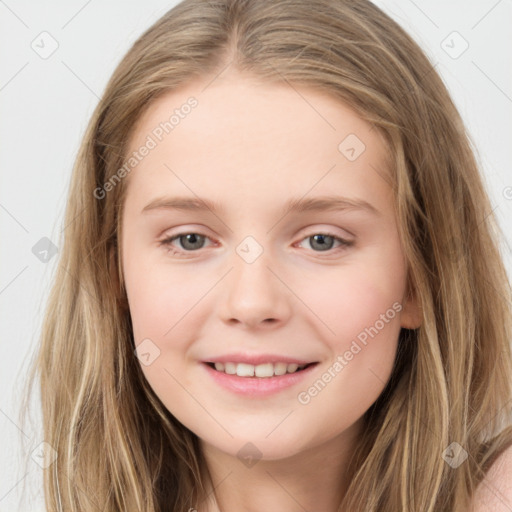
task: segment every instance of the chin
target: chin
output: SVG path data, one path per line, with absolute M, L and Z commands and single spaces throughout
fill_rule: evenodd
M 257 432 L 253 431 L 249 432 L 245 435 L 236 435 L 234 431 L 230 431 L 233 437 L 226 434 L 222 439 L 210 438 L 206 439 L 202 437 L 202 443 L 205 443 L 215 450 L 218 450 L 243 462 L 247 461 L 248 468 L 255 461 L 262 460 L 269 461 L 285 459 L 293 456 L 300 452 L 302 447 L 298 438 L 291 438 L 283 439 L 282 432 L 280 437 L 277 432 L 273 433 L 268 436 L 269 432 L 268 430 L 264 432 Z

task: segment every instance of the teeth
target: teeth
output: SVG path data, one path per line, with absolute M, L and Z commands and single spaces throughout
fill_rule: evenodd
M 254 367 L 254 372 L 257 378 L 258 377 L 272 377 L 274 374 L 274 365 L 270 363 L 266 363 L 268 364 L 262 364 Z
M 226 363 L 225 366 L 225 373 L 232 374 L 236 374 L 236 365 L 233 363 Z
M 287 369 L 288 365 L 285 363 L 277 363 L 273 365 L 274 367 L 274 374 L 278 376 L 280 375 L 284 375 L 287 371 Z
M 255 371 L 255 367 L 253 365 L 241 363 L 236 366 L 236 373 L 238 376 L 245 377 L 249 377 L 254 376 Z
M 215 363 L 215 368 L 217 371 L 224 372 L 231 375 L 235 375 L 242 377 L 252 377 L 254 376 L 262 378 L 283 375 L 287 373 L 293 373 L 298 370 L 303 369 L 306 365 L 289 364 L 280 362 L 274 364 L 270 363 L 266 363 L 258 365 L 254 365 L 243 363 L 237 363 L 228 362 L 224 363 Z

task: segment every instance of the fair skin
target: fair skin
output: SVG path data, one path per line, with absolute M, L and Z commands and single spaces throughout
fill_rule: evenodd
M 314 89 L 284 85 L 264 85 L 237 74 L 223 75 L 214 80 L 195 81 L 156 100 L 139 120 L 129 144 L 129 154 L 142 146 L 155 128 L 193 95 L 199 104 L 143 158 L 130 173 L 122 220 L 122 263 L 136 346 L 146 339 L 160 352 L 150 364 L 141 366 L 147 381 L 169 411 L 199 438 L 215 489 L 216 503 L 212 496 L 195 506 L 199 512 L 280 510 L 286 512 L 309 510 L 336 511 L 348 485 L 347 465 L 362 427 L 362 416 L 380 395 L 392 371 L 400 328 L 418 328 L 422 319 L 417 303 L 406 295 L 407 269 L 397 230 L 385 143 L 377 131 L 346 105 Z M 219 386 L 206 369 L 205 359 L 234 352 L 277 354 L 318 362 L 302 382 L 264 397 L 242 396 Z M 286 202 L 293 198 L 311 199 L 326 195 L 367 201 L 376 211 L 359 208 L 297 212 L 284 210 Z M 348 353 L 360 334 L 378 324 L 377 333 L 351 357 L 320 392 L 303 404 L 297 397 L 328 373 L 339 355 Z M 210 199 L 222 208 L 215 212 L 164 208 L 143 209 L 157 198 L 179 197 Z M 365 150 L 351 160 L 337 148 L 350 133 L 365 144 Z M 251 236 L 263 252 L 249 264 L 237 250 L 246 236 Z M 329 250 L 321 250 L 313 237 L 324 232 L 353 243 L 346 247 L 330 237 L 324 239 Z M 237 453 L 250 444 L 256 463 L 248 466 Z M 204 236 L 189 240 L 185 235 L 193 233 Z M 183 235 L 162 246 L 161 240 Z
M 478 486 L 473 500 L 471 512 L 512 512 L 512 446 L 503 451 L 492 465 L 482 482 Z

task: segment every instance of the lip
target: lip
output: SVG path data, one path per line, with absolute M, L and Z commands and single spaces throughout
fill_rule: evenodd
M 217 371 L 204 362 L 201 365 L 212 379 L 220 386 L 236 394 L 256 398 L 269 396 L 282 390 L 292 387 L 300 382 L 313 372 L 319 363 L 317 362 L 313 363 L 308 367 L 300 371 L 294 373 L 277 376 L 261 378 L 257 377 L 241 377 L 237 375 L 232 375 Z M 234 360 L 226 359 L 226 363 Z M 287 362 L 282 359 L 276 361 Z M 214 362 L 222 362 L 224 361 L 218 360 Z M 295 363 L 294 359 L 290 364 Z M 267 358 L 265 362 L 270 362 Z
M 281 362 L 289 364 L 296 364 L 300 366 L 312 363 L 317 361 L 310 359 L 309 360 L 292 358 L 283 355 L 267 354 L 255 354 L 253 355 L 245 353 L 233 353 L 230 354 L 204 359 L 203 362 L 211 362 L 215 363 L 218 362 L 223 363 L 230 362 L 238 364 L 239 363 L 251 364 L 255 366 L 266 363 L 271 363 L 273 364 Z

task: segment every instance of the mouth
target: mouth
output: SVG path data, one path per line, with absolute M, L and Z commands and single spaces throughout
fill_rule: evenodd
M 294 363 L 279 362 L 275 363 L 266 363 L 255 365 L 245 363 L 225 362 L 205 362 L 205 364 L 214 370 L 219 373 L 241 377 L 259 379 L 266 379 L 291 374 L 299 373 L 319 363 L 313 362 L 301 365 Z
M 234 394 L 253 399 L 263 399 L 297 386 L 306 379 L 311 378 L 316 367 L 321 364 L 317 362 L 307 363 L 303 361 L 286 362 L 276 358 L 273 362 L 257 362 L 260 364 L 239 363 L 224 361 L 206 361 L 201 364 L 215 384 Z

